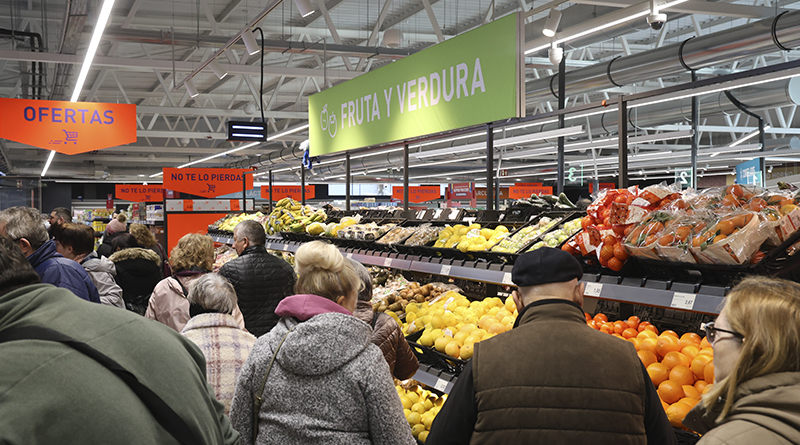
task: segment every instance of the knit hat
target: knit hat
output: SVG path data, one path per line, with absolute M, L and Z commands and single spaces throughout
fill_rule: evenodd
M 554 283 L 566 282 L 576 279 L 580 280 L 583 275 L 581 263 L 570 254 L 562 250 L 547 247 L 543 247 L 523 254 L 516 260 L 512 270 L 512 281 L 517 286 L 522 287 Z
M 108 224 L 106 228 L 106 233 L 110 235 L 117 232 L 124 232 L 126 229 L 126 224 L 116 219 L 115 219 L 108 223 Z

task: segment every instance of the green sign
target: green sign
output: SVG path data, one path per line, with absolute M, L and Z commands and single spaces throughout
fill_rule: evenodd
M 694 186 L 692 179 L 692 168 L 675 168 L 674 172 L 675 176 L 675 181 L 679 184 L 682 189 L 689 188 L 693 188 Z
M 324 91 L 309 97 L 310 154 L 314 156 L 416 137 L 524 115 L 523 64 L 519 14 L 513 14 L 503 18 Z

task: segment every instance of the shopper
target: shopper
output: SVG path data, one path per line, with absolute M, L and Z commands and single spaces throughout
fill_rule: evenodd
M 122 290 L 115 280 L 116 270 L 114 263 L 104 257 L 99 257 L 94 250 L 94 230 L 85 224 L 66 223 L 61 225 L 55 236 L 55 243 L 57 252 L 65 257 L 78 262 L 86 271 L 98 290 L 101 303 L 121 308 L 125 307 Z
M 128 233 L 121 233 L 112 240 L 112 247 L 114 252 L 108 259 L 114 263 L 117 274 L 116 281 L 123 291 L 126 308 L 144 316 L 151 295 L 155 287 L 162 278 L 160 260 L 157 254 L 150 250 L 139 247 L 134 237 Z
M 189 292 L 187 297 L 191 318 L 182 330 L 182 334 L 196 344 L 202 351 L 206 359 L 206 372 L 208 381 L 214 390 L 217 399 L 225 405 L 225 415 L 229 413 L 237 378 L 256 341 L 256 337 L 246 332 L 231 314 L 237 306 L 235 290 L 229 282 L 217 274 L 204 274 L 191 282 Z
M 676 438 L 662 407 L 655 389 L 633 345 L 589 328 L 586 324 L 582 308 L 584 285 L 578 281 L 583 275 L 581 264 L 571 255 L 558 249 L 542 248 L 520 256 L 512 268 L 512 280 L 518 288 L 511 294 L 520 313 L 512 330 L 475 345 L 473 358 L 465 367 L 433 425 L 427 440 L 428 444 L 506 443 L 547 444 L 676 444 Z
M 367 269 L 361 264 L 352 260 L 348 260 L 363 283 L 363 288 L 359 293 L 356 308 L 353 314 L 358 318 L 372 326 L 371 342 L 380 348 L 389 366 L 391 374 L 399 380 L 405 380 L 411 378 L 419 368 L 419 362 L 408 344 L 400 327 L 393 318 L 383 313 L 374 312 L 370 303 L 373 289 L 372 279 Z
M 236 290 L 239 306 L 242 311 L 247 330 L 258 337 L 270 331 L 278 322 L 279 316 L 275 314 L 275 308 L 284 297 L 292 294 L 296 278 L 293 270 L 287 262 L 268 253 L 265 248 L 266 236 L 263 225 L 253 220 L 246 220 L 238 224 L 234 229 L 234 247 L 239 257 L 226 263 L 218 272 L 224 277 L 229 280 Z
M 39 278 L 13 241 L 0 237 L 0 315 L 0 346 L 2 353 L 0 364 L 0 444 L 180 444 L 171 433 L 178 424 L 186 427 L 184 444 L 237 444 L 238 437 L 206 382 L 203 356 L 194 344 L 173 331 L 123 311 L 84 302 L 72 297 L 68 291 L 39 283 Z M 167 408 L 151 409 L 121 375 L 130 375 L 150 391 Z M 69 344 L 56 340 L 45 340 L 30 329 L 47 328 L 81 343 Z M 89 355 L 98 351 L 125 370 L 116 371 Z
M 370 342 L 371 331 L 368 325 L 353 316 L 361 283 L 355 272 L 335 246 L 318 241 L 302 245 L 296 252 L 295 265 L 298 275 L 295 295 L 285 298 L 275 311 L 281 318 L 279 323 L 267 334 L 258 339 L 239 377 L 231 409 L 231 422 L 241 435 L 244 444 L 415 444 L 385 360 L 378 347 Z M 260 403 L 260 407 L 254 410 L 254 403 Z
M 763 277 L 752 277 L 744 280 L 734 287 L 725 299 L 725 305 L 714 323 L 706 325 L 707 338 L 714 349 L 714 369 L 715 383 L 711 389 L 687 416 L 682 423 L 703 435 L 698 445 L 726 444 L 731 445 L 757 444 L 764 445 L 800 443 L 800 284 L 780 279 Z
M 119 214 L 116 218 L 112 218 L 110 222 L 107 224 L 101 244 L 97 249 L 98 255 L 106 257 L 110 257 L 115 251 L 112 245 L 114 238 L 123 233 L 126 233 L 126 226 L 125 222 L 127 219 L 124 214 Z
M 145 317 L 158 321 L 170 327 L 178 332 L 182 331 L 187 322 L 191 318 L 189 301 L 187 300 L 188 290 L 192 281 L 210 272 L 213 266 L 214 255 L 213 242 L 210 236 L 193 233 L 182 236 L 172 251 L 170 257 L 175 274 L 160 281 L 156 284 L 148 300 Z M 234 302 L 233 314 L 239 327 L 244 328 L 244 318 Z
M 66 223 L 72 223 L 72 216 L 70 210 L 64 207 L 57 207 L 52 210 L 48 219 L 48 223 L 51 225 L 47 228 L 51 238 L 55 236 L 60 226 Z
M 65 258 L 57 252 L 55 242 L 49 238 L 39 211 L 33 208 L 25 207 L 12 207 L 0 212 L 0 235 L 8 238 L 17 243 L 21 250 L 40 277 L 42 282 L 68 289 L 78 297 L 88 301 L 100 303 L 99 295 L 96 287 L 84 269 L 74 261 Z
M 152 250 L 158 255 L 162 263 L 162 272 L 164 277 L 169 277 L 171 274 L 171 268 L 163 248 L 157 241 L 150 229 L 145 225 L 136 223 L 132 223 L 128 229 L 130 234 L 133 235 L 140 247 Z

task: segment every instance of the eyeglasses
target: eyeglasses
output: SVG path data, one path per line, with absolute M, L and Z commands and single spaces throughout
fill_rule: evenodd
M 743 335 L 734 331 L 727 330 L 715 327 L 715 322 L 709 322 L 701 325 L 701 329 L 706 333 L 708 342 L 713 345 L 718 339 L 718 332 L 722 332 L 730 334 L 734 337 L 740 340 L 740 341 L 744 339 Z

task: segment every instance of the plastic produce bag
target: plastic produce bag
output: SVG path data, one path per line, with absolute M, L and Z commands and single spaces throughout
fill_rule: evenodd
M 699 246 L 694 245 L 699 243 L 693 241 L 692 251 L 700 263 L 709 264 L 721 264 L 740 265 L 748 261 L 768 237 L 768 227 L 762 224 L 755 212 L 741 211 L 729 214 L 719 219 L 715 225 L 708 228 L 701 236 Z

